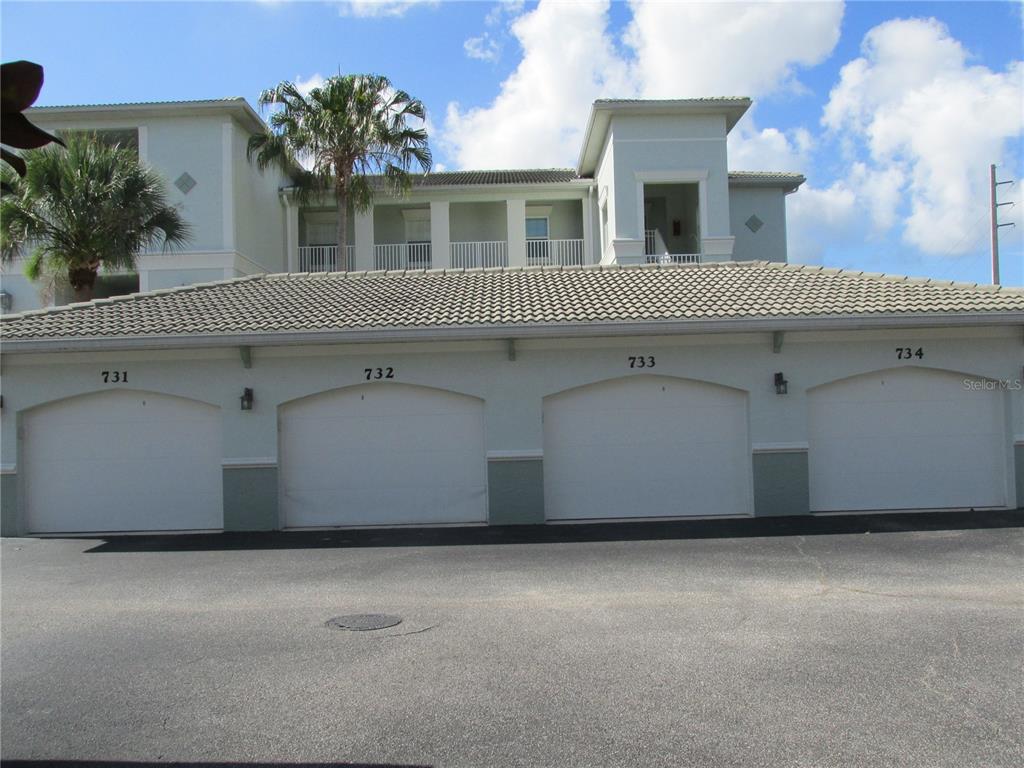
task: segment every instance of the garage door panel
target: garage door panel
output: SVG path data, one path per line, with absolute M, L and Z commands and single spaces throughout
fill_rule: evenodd
M 24 450 L 27 530 L 34 533 L 80 533 L 110 531 L 217 529 L 222 527 L 221 425 L 219 408 L 173 396 L 124 390 L 116 390 L 73 398 L 36 409 L 26 414 Z
M 588 386 L 545 398 L 544 413 L 545 505 L 548 519 L 747 514 L 750 510 L 750 465 L 745 394 L 740 391 L 699 382 L 656 376 L 636 376 Z
M 372 384 L 324 393 L 281 408 L 282 503 L 286 526 L 317 526 L 464 523 L 486 521 L 486 463 L 483 436 L 483 408 L 480 399 L 429 388 L 397 384 Z
M 809 396 L 809 457 L 811 505 L 813 511 L 837 511 L 979 507 L 1005 506 L 1005 425 L 1002 402 L 997 392 L 965 390 L 961 374 L 909 367 L 859 376 L 812 390 Z

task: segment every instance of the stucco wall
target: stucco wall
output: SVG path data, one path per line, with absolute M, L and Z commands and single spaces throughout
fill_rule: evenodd
M 66 397 L 105 389 L 99 372 L 114 365 L 130 374 L 131 388 L 177 395 L 208 402 L 223 409 L 225 458 L 272 465 L 277 459 L 277 407 L 284 402 L 322 391 L 365 383 L 364 367 L 393 366 L 398 382 L 442 388 L 484 399 L 487 451 L 543 451 L 542 405 L 544 397 L 577 386 L 625 376 L 642 375 L 628 367 L 628 356 L 642 353 L 656 357 L 656 374 L 702 380 L 748 391 L 751 452 L 807 451 L 807 389 L 848 376 L 908 365 L 895 359 L 896 346 L 922 346 L 927 357 L 914 365 L 997 379 L 1020 379 L 1021 361 L 1019 329 L 949 329 L 896 332 L 787 333 L 781 353 L 773 353 L 770 334 L 517 342 L 515 360 L 509 360 L 505 343 L 483 342 L 253 349 L 251 369 L 244 368 L 237 349 L 197 351 L 8 356 L 4 358 L 4 408 L 0 416 L 0 463 L 15 468 L 18 461 L 17 423 L 26 409 Z M 1006 477 L 1008 498 L 1014 497 L 1014 436 L 1024 435 L 1024 395 L 1019 389 L 1003 392 L 1006 409 Z M 255 410 L 242 412 L 237 400 L 245 386 L 255 389 Z M 789 395 L 776 395 L 772 377 L 779 370 L 789 380 Z M 785 460 L 789 487 L 799 472 L 799 457 Z M 761 508 L 777 515 L 781 508 L 777 501 Z M 755 462 L 771 472 L 772 459 Z
M 475 203 L 452 203 L 449 208 L 450 242 L 493 241 L 503 241 L 507 239 L 507 205 L 503 202 L 494 201 Z
M 11 297 L 11 305 L 9 310 L 1 310 L 5 313 L 9 312 L 14 313 L 37 309 L 46 305 L 40 293 L 40 287 L 29 280 L 23 275 L 24 263 L 22 259 L 0 266 L 0 290 L 8 293 Z
M 406 209 L 420 209 L 428 212 L 430 208 L 424 204 L 404 204 L 376 205 L 373 210 L 374 218 L 374 244 L 398 244 L 406 242 L 406 234 L 405 219 L 402 211 Z
M 277 272 L 286 271 L 285 209 L 279 197 L 279 188 L 291 183 L 287 176 L 275 165 L 260 171 L 255 163 L 250 163 L 246 156 L 246 146 L 250 133 L 237 124 L 231 121 L 235 247 L 239 252 L 259 265 L 267 272 Z
M 613 188 L 615 201 L 614 212 L 617 238 L 643 239 L 642 211 L 638 209 L 636 173 L 682 174 L 707 171 L 707 227 L 702 236 L 727 236 L 729 232 L 729 207 L 725 121 L 725 116 L 660 117 L 656 116 L 616 116 L 611 119 L 614 127 L 614 163 L 616 183 Z M 687 179 L 662 178 L 659 182 Z
M 583 226 L 581 201 L 569 200 L 532 200 L 527 200 L 527 214 L 529 218 L 535 209 L 550 209 L 547 213 L 549 221 L 549 239 L 579 239 L 583 237 Z
M 783 262 L 787 261 L 786 206 L 786 196 L 781 188 L 731 187 L 730 192 L 730 213 L 732 233 L 735 237 L 734 260 L 763 260 Z M 754 214 L 764 225 L 754 233 L 746 226 L 746 222 Z
M 163 174 L 167 182 L 169 200 L 180 207 L 193 228 L 193 238 L 184 249 L 191 251 L 212 251 L 225 249 L 223 218 L 223 117 L 188 117 L 151 119 L 147 123 L 147 162 Z M 172 184 L 185 171 L 197 182 L 186 196 Z

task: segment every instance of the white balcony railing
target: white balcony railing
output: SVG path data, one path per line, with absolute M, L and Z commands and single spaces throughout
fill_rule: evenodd
M 299 247 L 299 272 L 322 272 L 345 271 L 352 269 L 354 265 L 354 246 L 346 246 L 344 258 L 341 264 L 338 263 L 337 255 L 338 251 L 337 246 L 333 245 L 319 246 L 305 246 Z
M 659 263 L 666 264 L 697 264 L 701 263 L 701 254 L 697 253 L 693 254 L 672 254 L 667 253 L 658 255 L 645 255 L 646 263 L 651 264 L 655 264 Z
M 584 254 L 584 239 L 560 239 L 556 240 L 540 239 L 528 239 L 526 243 L 527 249 L 527 265 L 532 266 L 578 266 L 583 264 Z
M 701 263 L 701 253 L 683 253 L 677 254 L 669 253 L 663 241 L 659 244 L 662 239 L 656 229 L 644 229 L 645 260 L 647 264 L 658 263 Z
M 409 243 L 407 244 L 383 244 L 374 246 L 374 270 L 404 270 L 429 269 L 431 265 L 431 243 Z
M 644 251 L 645 255 L 653 255 L 657 252 L 656 247 L 657 231 L 654 229 L 645 229 L 645 249 Z
M 508 266 L 507 242 L 503 241 L 484 241 L 454 242 L 450 243 L 451 267 L 463 269 L 504 267 Z

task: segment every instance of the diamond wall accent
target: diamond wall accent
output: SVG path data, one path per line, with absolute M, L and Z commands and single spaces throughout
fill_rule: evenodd
M 759 229 L 763 227 L 764 222 L 755 215 L 753 215 L 747 219 L 745 223 L 746 227 L 752 232 L 756 233 Z
M 182 193 L 187 195 L 197 184 L 196 180 L 191 175 L 184 171 L 175 181 L 174 184 Z

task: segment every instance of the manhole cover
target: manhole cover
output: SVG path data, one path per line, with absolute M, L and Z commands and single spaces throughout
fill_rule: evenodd
M 398 616 L 379 614 L 356 614 L 336 617 L 330 619 L 325 623 L 329 628 L 342 630 L 359 631 L 378 630 L 398 625 L 403 620 Z

